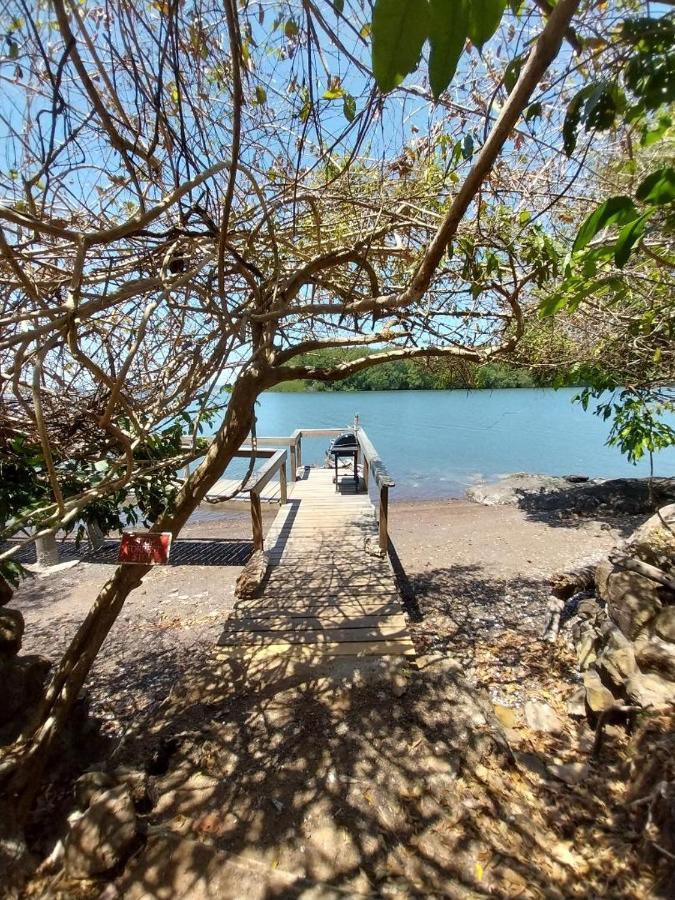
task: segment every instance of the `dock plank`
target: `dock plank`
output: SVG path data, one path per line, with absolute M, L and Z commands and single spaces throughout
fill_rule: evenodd
M 270 566 L 259 596 L 237 602 L 219 640 L 222 651 L 234 656 L 299 654 L 305 658 L 318 659 L 326 656 L 383 655 L 410 655 L 414 652 L 390 560 L 377 552 L 379 529 L 376 511 L 367 493 L 350 492 L 349 479 L 340 480 L 340 490 L 335 489 L 332 470 L 306 468 L 301 480 L 290 484 L 288 502 L 282 506 L 265 539 Z

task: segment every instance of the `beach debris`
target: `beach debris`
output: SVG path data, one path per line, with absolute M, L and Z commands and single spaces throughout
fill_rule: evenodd
M 235 596 L 239 599 L 249 599 L 254 597 L 265 577 L 269 564 L 269 554 L 262 550 L 255 550 L 249 560 L 238 577 L 235 588 Z

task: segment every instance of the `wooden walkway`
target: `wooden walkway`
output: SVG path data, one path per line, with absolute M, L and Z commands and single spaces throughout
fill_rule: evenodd
M 340 478 L 340 491 L 335 490 L 332 469 L 301 468 L 299 480 L 289 484 L 288 502 L 282 506 L 265 539 L 265 547 L 270 559 L 270 567 L 259 598 L 238 601 L 218 644 L 239 652 L 261 651 L 271 655 L 298 651 L 308 656 L 400 655 L 414 652 L 389 558 L 379 550 L 379 527 L 375 509 L 366 492 L 356 493 L 352 476 Z

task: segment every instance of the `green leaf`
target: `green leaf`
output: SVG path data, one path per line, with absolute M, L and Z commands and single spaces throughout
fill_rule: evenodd
M 348 122 L 352 122 L 356 115 L 356 100 L 352 95 L 346 94 L 344 98 L 343 107 L 343 113 Z
M 342 15 L 344 10 L 344 4 L 345 6 L 344 0 L 333 0 L 332 4 L 336 13 L 337 14 Z
M 564 151 L 568 157 L 572 155 L 576 146 L 578 128 L 581 121 L 583 106 L 587 98 L 592 92 L 595 86 L 590 83 L 580 90 L 571 100 L 567 108 L 562 130 Z
M 450 2 L 446 0 L 430 0 L 430 36 L 431 50 L 429 58 L 429 77 L 433 95 L 437 99 L 450 83 L 455 73 L 458 62 L 465 45 L 468 28 L 468 20 L 465 1 Z
M 513 89 L 520 75 L 521 70 L 525 60 L 525 56 L 519 56 L 510 61 L 505 70 L 503 78 L 506 90 L 510 93 Z
M 472 136 L 468 133 L 464 138 L 462 148 L 462 155 L 465 160 L 469 159 L 473 156 L 474 148 L 474 142 Z
M 266 104 L 267 98 L 267 94 L 265 89 L 261 85 L 257 85 L 255 91 L 255 96 L 257 104 L 262 105 Z
M 338 99 L 342 99 L 345 95 L 345 91 L 340 87 L 335 87 L 327 90 L 322 96 L 323 99 L 332 100 Z
M 539 102 L 535 102 L 529 106 L 525 112 L 525 120 L 529 121 L 535 118 L 538 118 L 542 116 L 543 112 L 542 104 Z
M 617 267 L 621 268 L 625 265 L 629 258 L 633 248 L 642 237 L 645 231 L 648 219 L 652 214 L 651 210 L 624 226 L 621 231 L 615 246 L 615 251 L 614 256 Z
M 638 187 L 636 193 L 636 198 L 645 203 L 655 206 L 663 205 L 675 201 L 675 169 L 672 167 L 666 167 L 652 173 L 643 180 Z
M 506 0 L 468 0 L 468 36 L 480 51 L 486 42 L 494 33 L 498 27 L 506 6 Z
M 376 0 L 373 14 L 372 29 L 372 58 L 373 72 L 379 88 L 384 92 L 390 91 L 401 83 L 407 75 L 417 68 L 423 44 L 429 34 L 429 7 L 426 0 Z
M 595 236 L 599 232 L 606 227 L 615 224 L 622 225 L 632 221 L 638 216 L 633 202 L 628 196 L 617 196 L 610 198 L 594 210 L 585 220 L 578 232 L 573 247 L 574 251 L 582 250 Z
M 641 146 L 648 147 L 661 140 L 671 127 L 672 123 L 670 117 L 663 115 L 658 118 L 656 125 L 652 128 L 646 128 L 643 132 L 641 140 Z

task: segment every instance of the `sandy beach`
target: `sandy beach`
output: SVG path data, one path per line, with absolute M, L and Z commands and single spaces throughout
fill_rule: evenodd
M 457 657 L 477 683 L 488 690 L 494 702 L 504 701 L 505 682 L 537 684 L 538 668 L 528 673 L 521 663 L 505 672 L 501 648 L 517 637 L 519 645 L 540 639 L 546 620 L 547 578 L 581 560 L 602 555 L 635 526 L 635 517 L 600 520 L 574 518 L 564 519 L 530 513 L 513 506 L 487 506 L 459 500 L 392 503 L 390 519 L 391 553 L 404 605 L 410 617 L 415 643 L 420 652 L 438 649 Z M 89 685 L 93 713 L 104 719 L 110 735 L 121 736 L 129 721 L 151 716 L 176 680 L 200 665 L 200 659 L 215 642 L 234 603 L 234 584 L 250 551 L 251 526 L 248 503 L 235 502 L 202 508 L 173 545 L 171 566 L 155 568 L 127 601 L 98 658 Z M 17 593 L 14 602 L 27 620 L 23 651 L 57 658 L 86 614 L 100 587 L 114 571 L 116 547 L 111 541 L 110 550 L 57 573 L 28 579 Z M 269 528 L 279 507 L 272 503 L 263 507 L 265 528 Z

